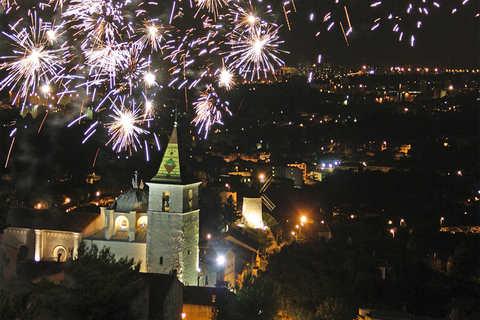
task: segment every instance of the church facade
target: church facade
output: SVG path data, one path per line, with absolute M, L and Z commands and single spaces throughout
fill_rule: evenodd
M 141 272 L 175 274 L 184 285 L 197 285 L 198 281 L 199 241 L 199 223 L 198 190 L 200 183 L 189 180 L 181 170 L 182 166 L 179 151 L 176 125 L 175 125 L 158 172 L 147 184 L 149 188 L 149 195 L 135 183 L 134 188 L 122 193 L 110 208 L 102 207 L 99 214 L 56 212 L 32 209 L 12 209 L 9 215 L 10 227 L 6 230 L 2 240 L 2 247 L 7 247 L 18 253 L 14 259 L 64 261 L 70 251 L 75 259 L 80 241 L 85 241 L 88 247 L 94 244 L 100 248 L 108 246 L 117 258 L 127 256 L 141 262 Z M 6 274 L 14 274 L 13 270 L 6 270 Z M 13 263 L 9 268 L 15 268 Z

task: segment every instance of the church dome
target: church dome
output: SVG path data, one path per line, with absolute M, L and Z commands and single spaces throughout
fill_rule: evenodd
M 143 213 L 147 212 L 148 204 L 148 196 L 144 189 L 138 188 L 133 189 L 129 189 L 124 192 L 117 198 L 113 204 L 110 209 L 114 209 L 117 212 L 129 213 L 131 211 L 135 211 L 138 213 Z

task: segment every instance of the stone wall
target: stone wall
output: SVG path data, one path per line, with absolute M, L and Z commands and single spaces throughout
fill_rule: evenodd
M 196 286 L 198 282 L 198 270 L 199 250 L 198 246 L 199 240 L 199 210 L 196 210 L 184 215 L 184 245 L 183 249 L 184 263 L 184 278 L 183 282 L 185 285 Z

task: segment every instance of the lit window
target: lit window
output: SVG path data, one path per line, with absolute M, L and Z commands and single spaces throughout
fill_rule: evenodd
M 168 191 L 164 191 L 163 194 L 163 210 L 164 212 L 168 212 L 169 210 L 169 193 Z

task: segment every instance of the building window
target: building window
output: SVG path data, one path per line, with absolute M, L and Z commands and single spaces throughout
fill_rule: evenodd
M 162 211 L 167 212 L 169 211 L 169 193 L 168 191 L 164 191 L 163 194 L 163 200 L 162 207 Z
M 28 247 L 25 245 L 20 245 L 18 249 L 18 254 L 17 256 L 18 260 L 23 260 L 27 258 L 28 254 Z
M 189 205 L 189 210 L 191 211 L 193 208 L 193 191 L 190 189 L 188 193 Z
M 160 257 L 159 264 L 162 265 L 163 263 L 163 257 Z

